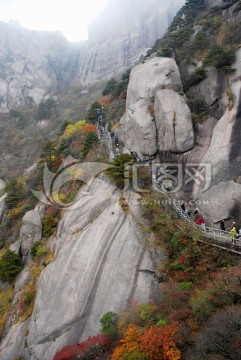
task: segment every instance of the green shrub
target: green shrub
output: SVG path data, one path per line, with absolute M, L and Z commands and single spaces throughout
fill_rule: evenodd
M 35 257 L 37 253 L 38 247 L 40 245 L 40 241 L 35 241 L 37 242 L 34 242 L 30 249 L 30 254 L 32 258 L 36 258 Z
M 204 66 L 212 66 L 217 68 L 218 69 L 224 69 L 228 66 L 229 67 L 231 66 L 235 59 L 235 52 L 233 49 L 229 50 L 224 50 L 223 47 L 222 47 L 218 45 L 214 45 L 210 50 L 206 57 L 204 58 L 203 63 Z
M 106 313 L 105 313 L 100 320 L 101 326 L 101 332 L 106 334 L 109 335 L 114 333 L 116 329 L 115 322 L 114 324 L 114 319 L 116 316 L 117 315 L 113 312 L 111 311 Z
M 203 96 L 199 94 L 188 94 L 188 99 L 187 103 L 191 111 L 193 119 L 198 122 L 202 122 L 206 117 L 208 113 L 208 108 L 206 104 L 205 100 Z
M 168 325 L 169 323 L 167 319 L 160 319 L 157 323 L 157 325 L 162 326 Z
M 24 192 L 23 185 L 22 183 L 14 179 L 11 182 L 6 185 L 5 190 L 7 194 L 6 199 L 5 197 L 5 202 L 9 210 L 17 206 L 18 203 L 22 197 L 22 193 Z
M 98 118 L 98 112 L 101 108 L 101 104 L 97 101 L 95 101 L 90 107 L 87 113 L 86 120 L 91 123 L 96 123 Z
M 52 235 L 54 233 L 57 223 L 57 222 L 52 214 L 48 214 L 44 217 L 43 224 L 43 235 L 44 237 L 48 237 Z
M 209 41 L 209 37 L 207 33 L 205 31 L 201 30 L 197 33 L 197 34 L 194 41 L 194 48 L 198 50 L 203 50 L 207 48 Z
M 122 188 L 124 185 L 125 179 L 129 179 L 131 177 L 129 173 L 128 177 L 125 173 L 126 166 L 131 165 L 132 165 L 133 161 L 133 156 L 128 154 L 120 154 L 120 156 L 115 159 L 109 168 L 106 169 L 106 174 L 112 178 L 115 182 L 118 187 Z
M 46 247 L 41 247 L 43 248 L 39 248 L 37 251 L 36 256 L 40 256 L 45 255 L 48 251 L 49 249 Z
M 142 326 L 145 326 L 153 324 L 159 323 L 159 321 L 166 321 L 163 314 L 158 311 L 156 306 L 149 304 L 143 304 L 142 306 L 141 304 L 139 308 L 140 312 L 140 318 Z
M 91 132 L 87 135 L 86 139 L 83 144 L 83 150 L 81 152 L 80 157 L 81 159 L 85 158 L 90 150 L 92 150 L 93 146 L 98 142 L 98 137 L 96 133 L 92 132 Z
M 34 298 L 35 297 L 35 293 L 33 293 L 29 291 L 25 293 L 23 299 L 25 304 L 30 304 Z
M 165 46 L 162 50 L 157 52 L 157 56 L 164 57 L 169 57 L 171 58 L 173 54 L 173 49 L 166 47 Z
M 0 261 L 0 280 L 4 282 L 9 281 L 11 282 L 22 269 L 23 267 L 23 263 L 21 258 L 20 255 L 16 254 L 12 251 L 9 248 L 3 255 Z
M 181 290 L 186 291 L 192 290 L 193 286 L 193 283 L 191 282 L 181 282 L 183 283 L 179 283 L 178 286 Z
M 190 298 L 190 302 L 194 316 L 200 321 L 205 320 L 211 315 L 214 309 L 214 306 L 211 301 L 211 296 L 208 291 L 204 290 L 199 290 Z
M 104 89 L 102 93 L 103 96 L 105 96 L 109 94 L 114 92 L 116 88 L 118 83 L 116 79 L 112 78 L 111 78 L 106 84 Z

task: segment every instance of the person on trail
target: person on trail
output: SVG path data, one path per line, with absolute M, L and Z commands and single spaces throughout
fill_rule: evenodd
M 200 219 L 202 217 L 201 212 L 200 214 L 197 208 L 196 208 L 193 214 L 194 220 L 196 223 L 196 220 Z
M 186 211 L 185 206 L 184 201 L 181 206 L 182 211 L 185 213 L 185 209 Z
M 223 219 L 221 219 L 220 224 L 220 228 L 221 232 L 225 231 L 225 224 Z
M 205 221 L 203 217 L 201 217 L 196 220 L 196 224 L 200 225 L 203 230 L 205 230 Z
M 238 239 L 240 239 L 241 237 L 241 226 L 239 226 L 238 235 Z
M 234 224 L 236 223 L 233 223 L 233 225 L 230 231 L 230 238 L 232 239 L 232 243 L 235 244 L 238 234 L 236 228 Z
M 189 217 L 191 217 L 191 212 L 189 206 L 187 206 L 187 208 L 185 210 L 185 214 Z

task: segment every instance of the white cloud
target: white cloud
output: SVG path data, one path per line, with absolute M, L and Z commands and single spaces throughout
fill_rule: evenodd
M 9 22 L 7 21 L 14 20 L 20 22 L 21 26 L 33 30 L 43 30 L 54 31 L 59 30 L 70 41 L 78 41 L 87 39 L 87 27 L 89 22 L 96 17 L 102 8 L 107 4 L 108 0 L 46 0 L 0 0 L 0 21 Z

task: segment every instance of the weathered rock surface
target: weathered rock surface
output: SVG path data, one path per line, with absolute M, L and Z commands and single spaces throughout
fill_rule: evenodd
M 18 105 L 22 105 L 27 102 L 28 103 L 32 101 L 38 104 L 42 98 L 54 95 L 64 84 L 65 86 L 72 80 L 75 69 L 73 67 L 76 61 L 76 52 L 67 41 L 60 33 L 55 33 L 39 31 L 31 31 L 21 28 L 17 23 L 10 23 L 7 25 L 1 22 L 0 25 L 0 59 L 1 63 L 0 74 L 0 109 L 3 111 Z
M 153 157 L 158 150 L 169 151 L 179 153 L 185 152 L 194 147 L 194 135 L 191 114 L 184 97 L 180 93 L 182 90 L 182 85 L 178 68 L 174 59 L 168 58 L 155 57 L 148 60 L 143 64 L 135 66 L 132 70 L 127 91 L 126 111 L 121 121 L 121 128 L 118 135 L 124 143 L 126 148 L 130 150 L 135 150 L 141 159 L 147 159 Z
M 44 98 L 55 95 L 58 91 L 68 86 L 72 83 L 88 84 L 109 78 L 116 74 L 121 74 L 139 60 L 141 54 L 145 55 L 148 48 L 152 46 L 156 40 L 162 36 L 179 8 L 184 4 L 184 0 L 169 0 L 163 4 L 156 0 L 149 1 L 141 0 L 128 0 L 123 1 L 111 0 L 100 16 L 90 25 L 88 41 L 71 44 L 58 32 L 31 31 L 24 29 L 17 23 L 11 22 L 7 25 L 0 21 L 0 111 L 7 112 L 10 108 L 33 102 L 37 104 Z
M 135 220 L 139 215 L 138 195 L 130 192 L 124 194 L 128 205 L 128 211 L 123 210 L 121 203 L 121 193 L 103 177 L 99 176 L 92 184 L 89 189 L 90 195 L 79 192 L 80 200 L 80 208 L 73 210 L 67 211 L 59 226 L 56 241 L 56 259 L 43 270 L 39 279 L 37 296 L 34 311 L 27 327 L 29 335 L 25 336 L 22 331 L 26 331 L 26 326 L 21 327 L 13 334 L 6 337 L 1 346 L 0 359 L 9 360 L 20 355 L 27 359 L 51 360 L 58 349 L 68 344 L 72 344 L 100 332 L 99 320 L 106 311 L 121 312 L 133 301 L 143 303 L 159 296 L 159 290 L 160 286 L 149 271 L 156 271 L 158 263 L 154 255 L 143 245 L 143 236 Z M 23 348 L 24 340 L 28 347 Z
M 108 78 L 113 76 L 114 73 L 120 73 L 131 67 L 139 60 L 141 55 L 145 55 L 146 51 L 154 44 L 155 40 L 162 36 L 179 8 L 184 4 L 184 0 L 170 0 L 162 3 L 158 0 L 153 0 L 149 1 L 143 0 L 111 0 L 107 6 L 96 20 L 92 22 L 89 28 L 89 40 L 83 47 L 81 51 L 79 77 L 80 81 L 86 83 Z
M 212 223 L 217 223 L 222 219 L 226 219 L 235 220 L 241 217 L 241 184 L 236 183 L 233 181 L 229 181 L 227 182 L 221 182 L 208 190 L 204 193 L 199 195 L 199 200 L 207 205 L 205 207 L 205 213 L 206 219 Z
M 183 96 L 171 89 L 164 89 L 156 91 L 154 107 L 158 138 L 158 149 L 178 153 L 184 153 L 194 147 L 194 135 L 192 119 L 190 110 Z
M 241 50 L 236 51 L 236 60 L 233 66 L 235 72 L 229 76 L 229 90 L 224 86 L 222 77 L 213 77 L 214 71 L 211 72 L 210 88 L 214 90 L 209 93 L 216 93 L 219 104 L 223 114 L 217 119 L 210 120 L 204 124 L 198 126 L 198 134 L 196 144 L 193 150 L 185 154 L 185 163 L 204 164 L 211 168 L 211 178 L 207 189 L 203 189 L 203 185 L 197 181 L 192 184 L 193 188 L 191 190 L 191 184 L 186 188 L 186 192 L 190 196 L 203 202 L 199 206 L 203 213 L 207 214 L 211 225 L 222 219 L 233 219 L 240 221 L 241 211 L 240 213 L 241 206 L 238 201 L 240 184 L 235 182 L 240 175 L 241 161 L 240 142 L 241 130 L 240 126 L 241 112 L 241 87 L 240 83 L 241 69 Z M 205 96 L 206 89 L 201 83 L 198 87 L 200 94 Z M 218 110 L 215 114 L 220 114 Z
M 27 211 L 23 218 L 23 222 L 22 226 L 20 230 L 20 239 L 21 243 L 20 250 L 21 248 L 21 253 L 23 256 L 27 256 L 30 249 L 33 243 L 40 240 L 42 236 L 42 222 L 40 214 L 35 210 Z

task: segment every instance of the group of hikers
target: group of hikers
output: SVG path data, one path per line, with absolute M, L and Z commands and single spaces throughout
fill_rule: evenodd
M 102 140 L 104 135 L 105 135 L 105 122 L 103 118 L 103 114 L 101 110 L 98 110 L 97 114 L 98 116 L 98 127 L 97 125 L 99 139 Z
M 206 227 L 204 218 L 200 211 L 197 208 L 192 212 L 190 208 L 183 202 L 181 205 L 181 209 L 185 215 L 191 219 L 204 230 L 205 230 Z M 164 172 L 162 166 L 155 161 L 150 160 L 149 162 L 149 166 L 152 177 L 157 183 L 158 186 L 161 186 L 162 184 Z M 238 239 L 241 239 L 241 226 L 237 227 L 236 226 L 234 221 L 231 228 L 231 230 L 229 230 L 229 236 L 231 239 L 233 244 L 235 244 Z M 228 235 L 228 228 L 225 226 L 224 219 L 221 219 L 220 224 L 220 235 L 224 235 L 225 230 L 226 230 Z M 171 190 L 167 188 L 165 189 L 168 193 Z
M 189 217 L 194 220 L 196 224 L 201 226 L 202 229 L 205 230 L 205 221 L 203 216 L 196 207 L 195 211 L 194 209 L 193 215 L 189 207 L 185 207 L 185 203 L 183 202 L 181 206 L 182 211 Z
M 184 201 L 181 205 L 181 208 L 184 214 L 190 218 L 205 231 L 206 226 L 205 224 L 205 220 L 203 216 L 197 208 L 193 212 L 193 214 L 188 205 L 186 207 Z M 151 160 L 148 161 L 149 167 L 153 179 L 158 183 L 159 187 L 162 183 L 164 172 L 162 166 Z M 233 244 L 236 244 L 237 239 L 241 238 L 241 226 L 237 227 L 236 226 L 234 221 L 231 228 L 229 233 L 229 237 L 231 238 Z M 117 157 L 120 155 L 119 141 L 118 139 L 112 130 L 109 134 L 112 140 L 115 149 L 114 150 Z M 98 131 L 100 131 L 100 139 L 105 132 L 104 127 L 103 116 L 100 112 L 98 119 Z M 220 224 L 220 235 L 224 234 L 224 232 L 228 228 L 225 226 L 224 219 L 221 219 Z M 140 161 L 136 152 L 131 149 L 130 153 L 133 157 L 133 161 L 136 162 Z M 166 189 L 167 192 L 171 190 L 170 189 Z
M 205 221 L 203 216 L 196 207 L 195 211 L 194 211 L 192 216 L 192 214 L 188 206 L 186 209 L 184 202 L 183 204 L 182 202 L 181 208 L 184 213 L 189 217 L 193 219 L 198 226 L 199 224 L 204 231 L 205 229 Z M 235 222 L 233 222 L 232 225 L 231 229 L 229 232 L 229 237 L 230 237 L 233 244 L 235 244 L 237 240 L 241 238 L 241 226 L 236 227 Z M 224 235 L 224 231 L 229 229 L 225 226 L 225 224 L 224 219 L 221 219 L 220 224 L 220 235 Z

